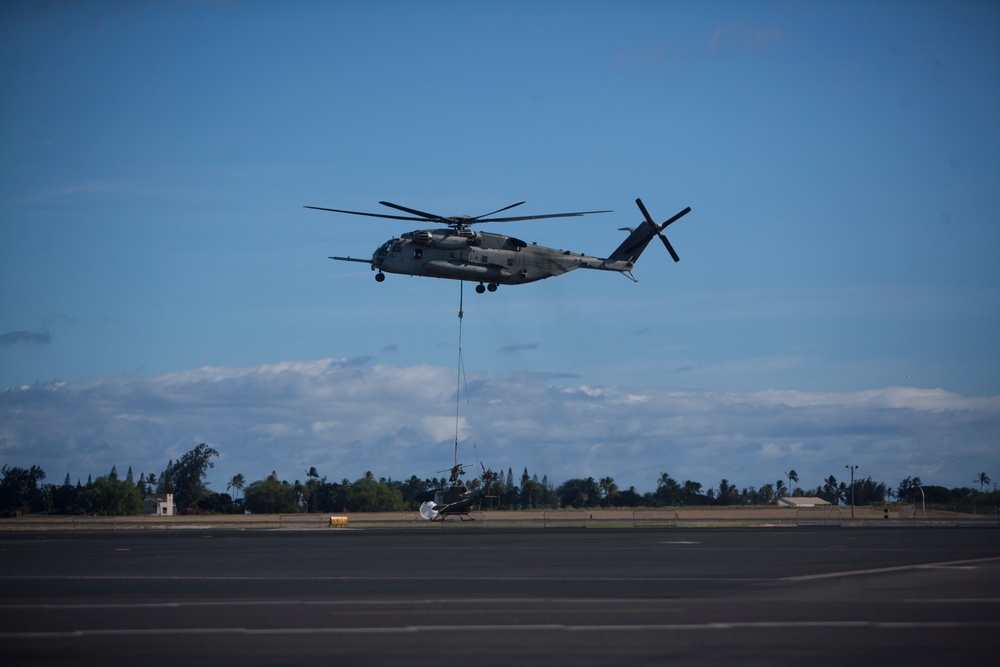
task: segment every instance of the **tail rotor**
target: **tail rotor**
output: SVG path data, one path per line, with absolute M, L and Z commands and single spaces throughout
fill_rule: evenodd
M 691 211 L 690 206 L 684 209 L 660 225 L 654 222 L 640 198 L 636 198 L 636 203 L 648 223 L 658 231 L 656 233 L 675 262 L 679 262 L 680 258 L 670 243 L 666 236 L 662 233 L 665 228 Z

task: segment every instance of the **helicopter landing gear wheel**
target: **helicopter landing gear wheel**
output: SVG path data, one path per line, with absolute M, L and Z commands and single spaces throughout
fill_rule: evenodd
M 492 293 L 496 291 L 498 287 L 496 283 L 490 283 L 487 287 L 488 291 Z
M 486 287 L 481 283 L 476 286 L 475 291 L 480 294 L 484 293 L 486 291 Z
M 385 279 L 385 274 L 380 271 L 376 274 L 375 278 L 376 282 L 382 283 Z

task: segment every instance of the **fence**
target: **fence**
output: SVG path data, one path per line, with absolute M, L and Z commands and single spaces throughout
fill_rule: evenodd
M 796 514 L 796 525 L 801 527 L 810 526 L 842 526 L 842 512 L 840 507 L 821 507 L 819 508 L 799 509 Z
M 678 523 L 678 516 L 677 511 L 661 509 L 643 509 L 641 510 L 634 510 L 632 514 L 632 525 L 636 528 L 651 528 L 676 527 Z
M 585 528 L 587 527 L 590 516 L 586 511 L 580 510 L 557 510 L 553 511 L 545 511 L 543 515 L 543 524 L 544 528 Z
M 964 525 L 983 525 L 1000 526 L 1000 516 L 996 507 L 960 506 L 917 506 L 913 504 L 899 504 L 898 509 L 899 518 L 920 523 Z

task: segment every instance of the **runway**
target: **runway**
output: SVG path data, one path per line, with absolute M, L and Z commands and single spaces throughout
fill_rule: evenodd
M 69 660 L 125 665 L 211 664 L 272 665 L 309 663 L 439 665 L 446 663 L 493 665 L 744 664 L 953 664 L 965 660 L 992 660 L 1000 647 L 1000 531 L 994 528 L 880 529 L 754 529 L 427 531 L 338 530 L 295 532 L 174 531 L 85 534 L 44 532 L 0 535 L 0 659 L 6 664 L 62 664 Z

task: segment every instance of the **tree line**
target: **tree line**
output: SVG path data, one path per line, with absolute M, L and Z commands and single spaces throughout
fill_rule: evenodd
M 45 484 L 46 473 L 38 466 L 27 468 L 2 466 L 0 485 L 0 512 L 63 515 L 142 515 L 145 501 L 157 494 L 172 494 L 179 514 L 270 513 L 324 513 L 412 511 L 433 498 L 435 490 L 447 487 L 446 478 L 377 479 L 370 471 L 357 480 L 330 481 L 312 466 L 302 481 L 281 481 L 275 473 L 247 484 L 243 474 L 236 474 L 227 484 L 226 492 L 212 492 L 204 481 L 219 452 L 203 443 L 168 464 L 162 472 L 134 477 L 131 466 L 122 479 L 114 466 L 107 475 L 73 484 L 68 473 L 62 485 Z M 985 472 L 978 475 L 979 492 L 970 487 L 949 488 L 923 484 L 919 477 L 907 477 L 894 489 L 869 477 L 854 479 L 853 486 L 830 475 L 813 489 L 798 487 L 799 477 L 793 469 L 758 487 L 739 487 L 722 478 L 717 486 L 705 488 L 700 482 L 676 480 L 664 472 L 657 480 L 655 491 L 639 492 L 633 487 L 621 490 L 611 477 L 572 479 L 556 484 L 525 469 L 518 478 L 511 469 L 495 474 L 486 507 L 501 510 L 580 508 L 771 505 L 783 497 L 818 497 L 833 504 L 877 505 L 893 500 L 943 505 L 973 505 L 996 506 L 1000 493 L 986 490 L 992 482 Z M 466 484 L 473 492 L 481 486 L 481 479 L 469 479 Z

